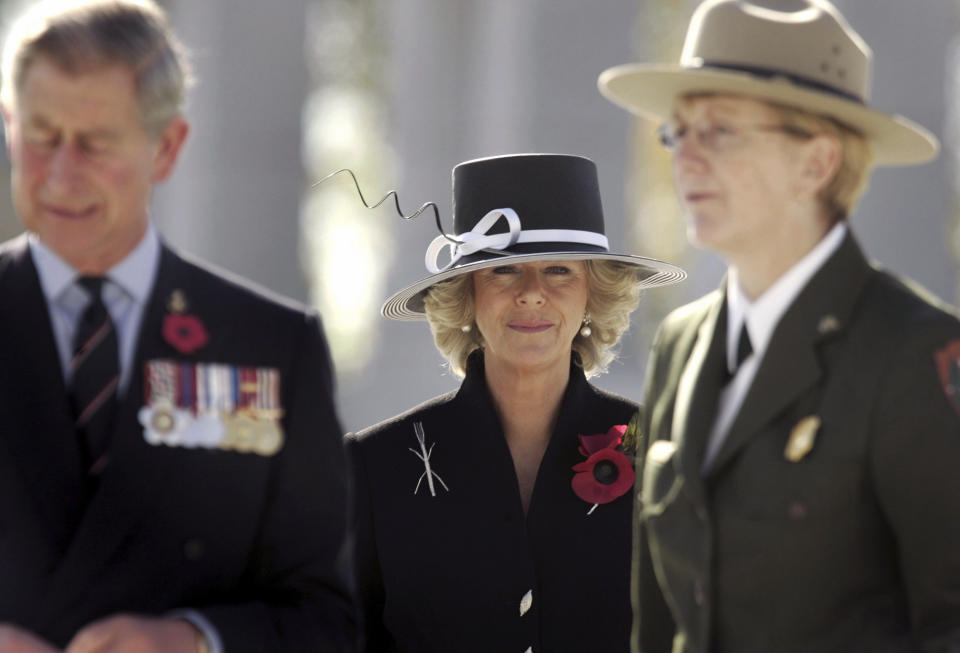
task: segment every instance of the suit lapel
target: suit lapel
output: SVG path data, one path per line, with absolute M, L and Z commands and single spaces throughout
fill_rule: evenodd
M 189 285 L 182 282 L 182 262 L 168 247 L 161 245 L 159 266 L 149 301 L 145 306 L 127 392 L 119 407 L 118 418 L 119 429 L 115 436 L 114 449 L 117 460 L 122 461 L 142 448 L 142 430 L 139 425 L 138 414 L 144 403 L 144 368 L 146 361 L 162 358 L 184 358 L 164 341 L 162 335 L 162 325 L 171 293 L 176 287 Z
M 76 525 L 82 506 L 84 482 L 80 456 L 49 313 L 25 236 L 11 246 L 0 274 L 0 342 L 4 343 L 0 356 L 0 392 L 5 399 L 0 409 L 5 436 L 0 439 L 0 447 L 9 452 L 10 472 L 19 475 L 56 544 L 62 546 Z
M 712 475 L 722 468 L 745 445 L 782 411 L 816 383 L 821 374 L 816 346 L 815 331 L 806 330 L 804 325 L 789 323 L 786 314 L 772 339 L 746 397 L 708 473 Z
M 700 466 L 706 442 L 716 411 L 717 401 L 722 383 L 725 360 L 725 348 L 724 344 L 726 328 L 725 292 L 719 292 L 715 301 L 709 308 L 698 329 L 697 337 L 679 380 L 672 426 L 672 438 L 677 446 L 677 458 L 678 472 L 686 478 L 685 486 L 703 497 Z
M 762 432 L 765 426 L 818 382 L 822 374 L 820 362 L 820 348 L 823 342 L 839 335 L 848 323 L 858 297 L 872 272 L 852 234 L 848 233 L 843 243 L 812 278 L 780 320 L 747 395 L 708 474 L 714 475 L 730 462 L 745 445 Z

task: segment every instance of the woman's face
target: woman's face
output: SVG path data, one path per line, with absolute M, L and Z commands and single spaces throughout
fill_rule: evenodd
M 795 191 L 799 160 L 796 143 L 783 131 L 778 111 L 764 102 L 737 96 L 710 95 L 678 101 L 671 123 L 674 133 L 684 135 L 677 141 L 673 159 L 673 172 L 678 195 L 688 219 L 688 235 L 693 243 L 730 258 L 784 240 L 784 230 L 791 228 L 786 218 L 797 195 Z
M 485 341 L 484 352 L 486 366 L 505 366 L 523 372 L 531 372 L 569 365 L 572 342 L 582 324 L 588 297 L 588 283 L 586 267 L 582 261 L 551 261 L 503 265 L 473 272 L 475 312 L 477 326 Z

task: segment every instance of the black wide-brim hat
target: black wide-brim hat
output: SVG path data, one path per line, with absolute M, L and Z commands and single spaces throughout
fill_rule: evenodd
M 453 170 L 453 196 L 454 234 L 437 236 L 427 249 L 426 264 L 432 275 L 403 289 L 386 300 L 381 310 L 383 316 L 398 320 L 425 320 L 424 296 L 434 284 L 459 275 L 499 265 L 558 260 L 611 260 L 634 267 L 644 289 L 683 281 L 687 274 L 679 267 L 650 258 L 611 252 L 606 237 L 596 167 L 593 161 L 584 157 L 562 154 L 515 154 L 472 160 L 457 165 Z M 442 266 L 438 261 L 445 249 L 451 260 Z

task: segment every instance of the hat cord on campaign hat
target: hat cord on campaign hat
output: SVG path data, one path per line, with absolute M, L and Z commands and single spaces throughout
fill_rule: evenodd
M 801 74 L 763 66 L 702 60 L 696 66 L 687 66 L 690 70 L 703 69 L 722 69 L 749 74 L 759 78 L 774 79 L 780 78 L 788 80 L 798 86 L 807 88 L 811 90 L 829 94 L 860 105 L 866 106 L 863 98 L 851 92 Z

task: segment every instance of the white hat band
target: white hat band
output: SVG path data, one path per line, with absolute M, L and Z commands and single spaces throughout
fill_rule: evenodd
M 481 251 L 487 251 L 506 256 L 512 253 L 503 251 L 516 244 L 540 242 L 564 242 L 590 245 L 609 250 L 609 242 L 605 235 L 593 231 L 561 229 L 545 229 L 523 230 L 519 216 L 512 208 L 502 208 L 490 211 L 469 231 L 456 236 L 446 235 L 437 236 L 428 246 L 425 257 L 425 264 L 428 271 L 434 274 L 447 270 L 453 266 L 463 257 Z M 506 220 L 509 231 L 504 233 L 490 234 L 486 233 L 502 218 Z M 438 262 L 439 257 L 444 248 L 449 248 L 450 260 L 446 265 L 440 266 Z

